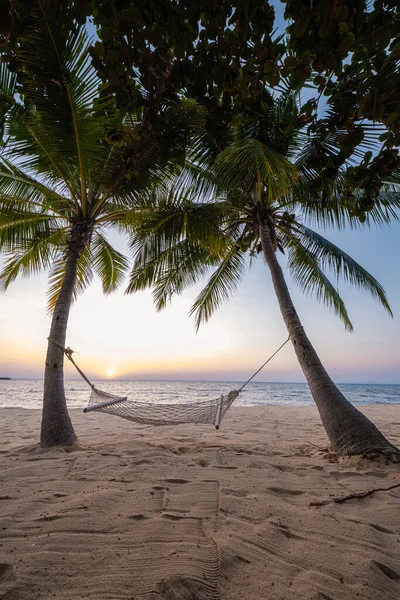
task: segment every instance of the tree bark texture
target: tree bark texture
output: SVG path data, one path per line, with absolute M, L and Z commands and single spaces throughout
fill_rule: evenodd
M 292 342 L 297 357 L 308 384 L 333 450 L 344 455 L 381 453 L 394 458 L 400 458 L 400 451 L 386 439 L 373 423 L 362 413 L 348 401 L 336 386 L 326 371 L 305 332 L 294 306 L 281 268 L 277 259 L 269 228 L 264 222 L 259 224 L 262 247 L 265 259 L 270 270 L 273 284 L 283 318 Z
M 64 387 L 64 351 L 49 339 L 46 359 L 44 379 L 44 393 L 40 443 L 42 447 L 50 447 L 59 445 L 72 446 L 78 441 L 68 412 Z M 65 274 L 59 296 L 54 310 L 49 337 L 56 341 L 64 348 L 65 346 L 67 325 L 77 274 L 77 266 L 80 254 L 70 247 L 67 254 Z

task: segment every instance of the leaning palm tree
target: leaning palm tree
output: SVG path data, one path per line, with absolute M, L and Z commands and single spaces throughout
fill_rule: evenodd
M 202 117 L 195 104 L 188 102 L 160 102 L 151 127 L 145 111 L 146 103 L 145 91 L 136 90 L 136 96 L 122 108 L 102 85 L 90 63 L 89 48 L 90 42 L 84 28 L 77 26 L 73 32 L 60 20 L 55 28 L 48 25 L 47 14 L 43 14 L 27 28 L 18 53 L 18 77 L 23 83 L 23 102 L 16 92 L 16 77 L 8 73 L 4 64 L 0 74 L 1 92 L 14 104 L 4 123 L 5 145 L 0 155 L 0 251 L 3 255 L 0 285 L 4 291 L 18 275 L 27 276 L 43 270 L 50 270 L 49 307 L 52 317 L 45 367 L 41 445 L 46 446 L 75 444 L 76 437 L 67 409 L 64 387 L 63 365 L 67 326 L 71 303 L 90 283 L 94 272 L 101 279 L 104 293 L 113 292 L 121 282 L 129 264 L 127 258 L 115 249 L 107 239 L 107 232 L 112 226 L 122 232 L 130 227 L 135 214 L 144 205 L 147 192 L 159 183 L 173 165 L 175 153 L 181 155 L 185 136 Z
M 334 186 L 322 194 L 309 194 L 318 174 L 308 166 L 307 156 L 312 145 L 308 136 L 292 130 L 289 135 L 283 135 L 286 114 L 293 112 L 296 101 L 296 94 L 286 93 L 277 100 L 271 97 L 271 105 L 265 118 L 235 129 L 232 133 L 231 143 L 210 162 L 204 164 L 198 152 L 193 162 L 166 195 L 162 193 L 154 197 L 153 208 L 142 219 L 141 230 L 132 244 L 136 255 L 128 293 L 152 286 L 157 309 L 163 308 L 171 297 L 208 274 L 209 278 L 190 311 L 195 315 L 197 329 L 237 289 L 249 261 L 262 255 L 269 270 L 282 315 L 297 357 L 319 411 L 321 419 L 334 450 L 342 454 L 382 453 L 399 458 L 400 453 L 363 414 L 346 399 L 329 376 L 307 336 L 292 301 L 276 251 L 286 256 L 287 266 L 294 280 L 307 293 L 312 292 L 337 313 L 348 330 L 352 331 L 352 324 L 342 298 L 328 277 L 334 275 L 371 294 L 392 315 L 385 293 L 378 281 L 342 250 L 308 225 L 313 224 L 343 226 L 347 223 L 354 226 L 361 224 L 353 215 L 357 197 L 352 200 L 340 193 L 343 175 L 339 173 Z M 367 224 L 374 222 L 385 223 L 397 216 L 400 205 L 399 189 L 395 181 L 384 190 L 378 200 L 362 220 Z M 336 136 L 330 133 L 329 139 L 321 140 L 330 148 L 334 157 Z

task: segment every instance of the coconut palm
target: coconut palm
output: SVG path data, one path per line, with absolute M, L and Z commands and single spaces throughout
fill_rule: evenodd
M 329 278 L 332 274 L 369 293 L 392 315 L 384 290 L 378 281 L 347 254 L 315 230 L 310 225 L 360 226 L 360 220 L 353 216 L 359 201 L 356 194 L 351 198 L 340 193 L 344 180 L 343 173 L 336 174 L 334 184 L 316 194 L 315 188 L 318 172 L 310 166 L 314 144 L 302 130 L 286 129 L 296 105 L 296 95 L 286 91 L 279 99 L 273 98 L 264 119 L 233 128 L 230 144 L 211 161 L 200 158 L 214 154 L 201 143 L 202 152 L 197 151 L 185 174 L 172 186 L 168 195 L 161 193 L 153 198 L 153 209 L 143 216 L 140 232 L 132 244 L 135 254 L 135 263 L 130 278 L 129 293 L 151 286 L 157 308 L 162 309 L 173 295 L 208 275 L 208 281 L 194 302 L 191 312 L 195 317 L 197 328 L 209 319 L 213 313 L 237 288 L 250 262 L 262 255 L 269 270 L 282 315 L 297 357 L 314 399 L 333 449 L 341 454 L 382 453 L 399 457 L 399 452 L 362 413 L 346 399 L 330 378 L 306 334 L 292 301 L 277 254 L 278 249 L 285 257 L 288 269 L 293 279 L 307 293 L 312 293 L 336 312 L 349 332 L 353 328 L 343 300 Z M 363 216 L 364 223 L 386 223 L 397 217 L 400 201 L 399 186 L 393 181 Z M 337 132 L 319 141 L 333 157 L 338 150 Z M 373 131 L 367 124 L 365 130 L 367 148 L 373 144 Z
M 16 77 L 8 73 L 4 64 L 0 74 L 1 93 L 14 103 L 4 122 L 5 144 L 0 156 L 0 251 L 3 255 L 0 285 L 5 291 L 18 275 L 27 276 L 45 270 L 50 272 L 49 307 L 52 317 L 45 367 L 41 445 L 46 446 L 75 444 L 76 437 L 67 409 L 64 387 L 63 360 L 68 318 L 72 301 L 90 284 L 94 273 L 99 276 L 105 293 L 110 293 L 120 285 L 129 264 L 127 258 L 115 249 L 106 238 L 111 226 L 122 232 L 130 227 L 135 214 L 144 204 L 147 192 L 174 168 L 175 155 L 182 156 L 187 133 L 203 119 L 194 102 L 160 102 L 150 127 L 145 111 L 146 101 L 145 91 L 137 90 L 124 109 L 109 95 L 91 66 L 88 51 L 90 43 L 84 28 L 78 26 L 73 30 L 61 18 L 53 28 L 48 23 L 48 13 L 42 14 L 27 28 L 18 51 L 18 79 L 23 82 L 23 102 L 16 92 Z

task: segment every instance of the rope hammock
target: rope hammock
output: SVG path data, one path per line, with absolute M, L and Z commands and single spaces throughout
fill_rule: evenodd
M 125 419 L 143 424 L 160 425 L 171 425 L 191 423 L 213 424 L 218 430 L 225 415 L 233 403 L 245 387 L 284 346 L 289 341 L 290 337 L 274 352 L 252 376 L 237 390 L 232 390 L 216 399 L 181 403 L 153 403 L 135 400 L 111 394 L 95 387 L 73 359 L 72 355 L 74 351 L 69 347 L 65 348 L 56 340 L 49 337 L 49 341 L 59 346 L 84 380 L 88 383 L 92 390 L 88 405 L 83 412 L 99 412 L 118 416 Z

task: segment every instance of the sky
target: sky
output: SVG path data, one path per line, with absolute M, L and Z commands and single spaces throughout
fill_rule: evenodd
M 265 262 L 259 259 L 247 274 L 236 295 L 217 312 L 210 321 L 195 334 L 193 318 L 187 317 L 191 304 L 202 286 L 201 282 L 177 298 L 160 314 L 155 311 L 149 291 L 125 296 L 122 289 L 105 297 L 97 279 L 72 307 L 67 334 L 67 344 L 77 352 L 74 359 L 91 378 L 220 380 L 246 380 L 288 338 Z M 375 300 L 345 284 L 338 284 L 355 328 L 353 333 L 346 332 L 340 320 L 313 297 L 306 297 L 287 278 L 294 302 L 307 333 L 329 373 L 336 382 L 351 383 L 363 382 L 386 383 L 400 383 L 400 222 L 387 227 L 338 232 L 332 230 L 324 232 L 329 239 L 341 247 L 375 276 L 386 290 L 394 315 L 393 320 Z M 0 294 L 0 375 L 15 378 L 42 378 L 50 321 L 46 306 L 47 276 L 43 275 L 17 280 L 6 293 Z M 287 344 L 257 377 L 255 381 L 305 381 L 291 345 Z M 66 378 L 79 377 L 71 364 L 66 364 Z M 283 29 L 282 8 L 278 10 L 278 25 Z M 124 242 L 114 236 L 112 240 L 123 250 Z M 285 258 L 280 255 L 279 259 L 285 270 Z
M 126 296 L 122 289 L 104 297 L 98 280 L 80 297 L 71 310 L 66 343 L 77 352 L 76 361 L 92 378 L 146 379 L 245 380 L 288 338 L 265 263 L 260 258 L 250 270 L 232 300 L 221 307 L 211 320 L 195 334 L 193 318 L 188 317 L 190 306 L 202 286 L 201 282 L 177 298 L 161 314 L 155 311 L 149 291 Z M 338 382 L 400 383 L 400 272 L 398 267 L 400 252 L 400 222 L 384 228 L 353 231 L 325 231 L 325 235 L 341 247 L 379 279 L 386 291 L 394 314 L 393 320 L 375 300 L 343 283 L 338 284 L 356 330 L 349 334 L 338 318 L 314 298 L 305 296 L 287 277 L 294 302 L 307 333 L 331 376 Z M 50 319 L 46 307 L 47 276 L 41 275 L 17 280 L 0 298 L 0 375 L 15 378 L 42 378 Z M 305 381 L 290 344 L 287 344 L 255 380 L 261 381 Z M 66 378 L 77 378 L 77 372 L 67 363 Z M 122 250 L 122 239 L 112 238 Z M 285 266 L 285 257 L 279 256 L 280 263 Z

